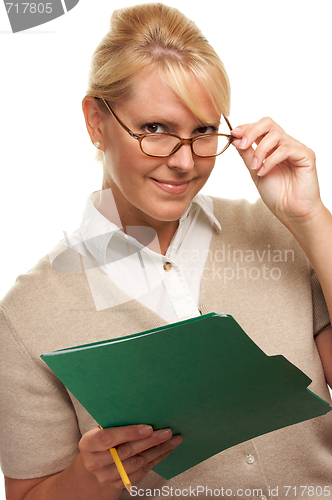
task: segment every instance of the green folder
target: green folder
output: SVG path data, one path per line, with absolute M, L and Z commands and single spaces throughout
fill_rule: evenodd
M 168 480 L 217 453 L 254 437 L 325 414 L 331 410 L 331 406 L 306 388 L 312 382 L 304 373 L 280 355 L 268 356 L 253 342 L 231 316 L 212 313 L 206 315 L 133 335 L 57 351 L 40 356 L 102 428 L 133 424 L 150 424 L 156 429 L 171 427 L 173 434 L 181 434 L 184 440 L 175 450 L 152 470 Z

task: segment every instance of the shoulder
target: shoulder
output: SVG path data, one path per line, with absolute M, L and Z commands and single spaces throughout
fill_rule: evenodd
M 239 220 L 243 226 L 247 225 L 253 222 L 258 223 L 256 222 L 262 221 L 263 223 L 272 221 L 281 224 L 266 206 L 262 200 L 258 199 L 253 203 L 245 199 L 238 199 L 232 200 L 223 198 L 211 197 L 213 201 L 215 215 L 220 222 L 223 220 Z
M 293 237 L 286 227 L 274 216 L 261 199 L 252 203 L 244 199 L 232 200 L 212 197 L 214 208 L 214 213 L 221 225 L 223 234 L 230 233 L 234 235 L 238 235 L 239 238 L 254 239 L 254 240 L 268 238 L 270 243 L 277 241 L 284 240 L 288 242 L 295 241 Z
M 53 304 L 55 300 L 61 299 L 67 303 L 69 297 L 74 298 L 77 287 L 82 286 L 85 280 L 81 260 L 80 254 L 65 245 L 60 243 L 50 251 L 51 252 L 40 259 L 33 268 L 26 273 L 18 276 L 13 286 L 1 301 L 0 304 L 4 309 L 11 309 L 18 306 L 21 309 L 35 309 L 40 302 L 45 306 Z
M 39 260 L 35 266 L 25 274 L 19 275 L 14 285 L 0 302 L 0 306 L 2 326 L 0 333 L 1 337 L 8 336 L 7 329 L 3 327 L 6 323 L 19 344 L 30 351 L 34 351 L 35 346 L 39 345 L 45 350 L 52 346 L 47 345 L 47 339 L 53 339 L 55 344 L 59 341 L 66 343 L 66 325 L 68 315 L 75 316 L 82 310 L 91 310 L 93 306 L 93 301 L 88 283 L 81 262 L 81 255 L 62 244 L 58 244 L 51 252 Z

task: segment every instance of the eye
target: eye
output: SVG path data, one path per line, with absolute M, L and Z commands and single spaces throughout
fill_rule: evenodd
M 212 134 L 217 133 L 217 129 L 215 126 L 203 125 L 199 127 L 194 131 L 199 135 Z
M 141 127 L 144 132 L 151 133 L 166 133 L 166 128 L 162 125 L 158 123 L 147 123 Z

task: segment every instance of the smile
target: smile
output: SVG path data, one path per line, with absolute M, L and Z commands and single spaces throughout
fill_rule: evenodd
M 172 194 L 183 194 L 187 189 L 191 181 L 191 180 L 183 182 L 169 181 L 163 181 L 152 178 L 151 179 L 154 183 L 154 184 L 164 191 L 169 193 Z

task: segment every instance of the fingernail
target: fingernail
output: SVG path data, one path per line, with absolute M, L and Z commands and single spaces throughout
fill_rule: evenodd
M 150 435 L 153 431 L 152 427 L 149 425 L 141 425 L 139 431 L 140 434 L 144 436 L 146 436 Z
M 262 176 L 265 172 L 265 168 L 263 165 L 261 168 L 257 173 L 258 176 Z
M 181 443 L 183 439 L 181 435 L 177 435 L 175 436 L 174 436 L 170 439 L 169 444 L 170 442 L 171 446 L 176 446 Z
M 234 132 L 235 134 L 235 135 L 241 131 L 240 128 L 236 127 L 238 128 L 236 128 L 231 131 L 232 135 L 233 135 Z
M 159 430 L 158 437 L 161 439 L 165 440 L 170 438 L 172 434 L 172 433 L 171 429 L 162 429 L 160 432 Z
M 248 139 L 244 137 L 243 137 L 239 146 L 239 149 L 246 149 L 246 148 L 248 144 Z
M 258 159 L 255 157 L 254 157 L 251 165 L 251 169 L 253 170 L 257 169 L 258 165 Z

